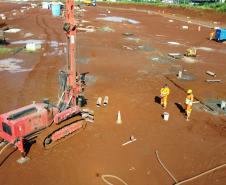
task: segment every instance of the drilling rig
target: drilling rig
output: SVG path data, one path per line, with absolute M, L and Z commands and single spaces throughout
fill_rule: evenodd
M 82 94 L 83 88 L 83 83 L 76 68 L 75 53 L 75 45 L 76 27 L 74 11 L 74 1 L 66 0 L 66 18 L 63 29 L 65 31 L 67 39 L 68 51 L 67 69 L 65 71 L 61 70 L 59 74 L 60 84 L 60 95 L 56 105 L 51 103 L 46 99 L 41 103 L 34 103 L 0 115 L 0 140 L 6 143 L 13 144 L 21 152 L 22 158 L 21 156 L 22 162 L 27 156 L 28 148 L 25 146 L 32 141 L 36 141 L 37 143 L 41 143 L 42 147 L 48 148 L 54 145 L 67 136 L 69 136 L 79 131 L 86 126 L 87 120 L 93 121 L 93 113 L 86 109 L 81 108 L 85 102 L 85 98 Z

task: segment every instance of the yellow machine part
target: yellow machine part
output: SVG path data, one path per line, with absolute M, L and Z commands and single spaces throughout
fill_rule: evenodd
M 189 57 L 190 56 L 191 57 L 195 57 L 197 54 L 197 52 L 195 48 L 190 48 L 186 50 L 186 54 L 185 55 Z
M 91 0 L 83 0 L 83 3 L 87 5 L 91 5 L 93 1 Z

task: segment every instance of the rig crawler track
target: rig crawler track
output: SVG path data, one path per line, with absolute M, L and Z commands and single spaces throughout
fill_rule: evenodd
M 47 149 L 53 148 L 56 145 L 71 137 L 81 131 L 85 129 L 87 124 L 85 120 L 82 118 L 77 116 L 63 122 L 58 125 L 52 125 L 52 126 L 47 128 L 37 137 L 36 141 L 42 148 Z

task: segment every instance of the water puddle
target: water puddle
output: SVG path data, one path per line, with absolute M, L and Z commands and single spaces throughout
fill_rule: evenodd
M 6 30 L 3 32 L 8 33 L 16 33 L 21 31 L 22 30 L 17 28 L 14 28 Z
M 25 72 L 33 70 L 31 69 L 26 69 L 21 67 L 20 64 L 24 62 L 24 61 L 20 59 L 10 58 L 6 58 L 8 59 L 4 59 L 0 60 L 0 72 L 3 71 L 7 71 L 11 73 Z
M 226 100 L 216 99 L 210 99 L 212 100 L 208 100 L 204 103 L 207 105 L 212 108 L 213 111 L 218 114 L 222 114 L 226 115 L 226 109 L 224 108 L 222 108 L 222 101 L 225 102 L 226 102 Z
M 123 22 L 127 22 L 133 24 L 139 24 L 140 22 L 135 20 L 121 17 L 113 16 L 109 16 L 111 17 L 100 17 L 95 19 L 100 20 L 115 22 L 122 23 Z
M 206 47 L 198 47 L 195 49 L 200 50 L 211 52 L 215 50 L 214 49 Z
M 36 40 L 32 39 L 30 40 L 22 40 L 10 42 L 10 44 L 26 44 L 31 43 L 38 44 L 42 44 L 46 41 L 44 40 Z
M 98 28 L 98 30 L 106 32 L 115 32 L 115 30 L 109 27 L 100 27 L 102 28 Z
M 28 40 L 24 40 L 14 41 L 10 43 L 16 45 L 22 44 L 20 45 L 26 45 L 26 49 L 27 48 L 27 46 L 29 51 L 29 46 L 33 46 L 32 47 L 31 51 L 35 51 L 37 49 L 36 47 L 37 45 L 39 50 L 40 49 L 42 44 L 46 44 L 50 46 L 51 47 L 50 51 L 43 53 L 43 56 L 60 56 L 66 53 L 67 51 L 66 47 L 66 43 L 62 42 L 54 41 L 55 40 L 46 42 L 45 40 L 40 40 L 30 39 Z
M 197 60 L 193 58 L 189 57 L 183 57 L 182 60 L 187 63 L 192 64 L 197 62 Z
M 88 85 L 92 85 L 96 83 L 96 77 L 92 75 L 86 74 L 81 74 L 81 80 L 86 81 L 84 82 Z
M 137 49 L 147 52 L 153 51 L 156 49 L 154 48 L 153 48 L 147 45 L 141 45 L 137 47 L 139 48 Z
M 24 36 L 24 38 L 30 37 L 34 35 L 35 34 L 29 33 L 25 33 Z
M 89 64 L 90 60 L 89 58 L 85 57 L 80 57 L 78 60 L 78 64 Z
M 163 64 L 167 64 L 173 61 L 171 60 L 173 59 L 163 56 L 152 56 L 154 57 L 150 57 L 149 60 L 150 61 L 155 62 L 153 63 Z
M 52 51 L 48 52 L 43 54 L 43 56 L 59 56 L 63 55 L 67 52 L 66 43 L 62 42 L 52 41 L 46 43 L 49 44 L 52 49 Z
M 184 70 L 182 73 L 181 77 L 180 78 L 178 77 L 179 80 L 191 81 L 196 80 L 196 76 L 187 71 Z

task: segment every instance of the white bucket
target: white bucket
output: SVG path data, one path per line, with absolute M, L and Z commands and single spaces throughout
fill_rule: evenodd
M 225 101 L 221 101 L 221 109 L 224 110 L 226 106 L 226 102 Z
M 166 121 L 170 120 L 169 119 L 169 113 L 165 112 L 163 114 L 163 119 Z

